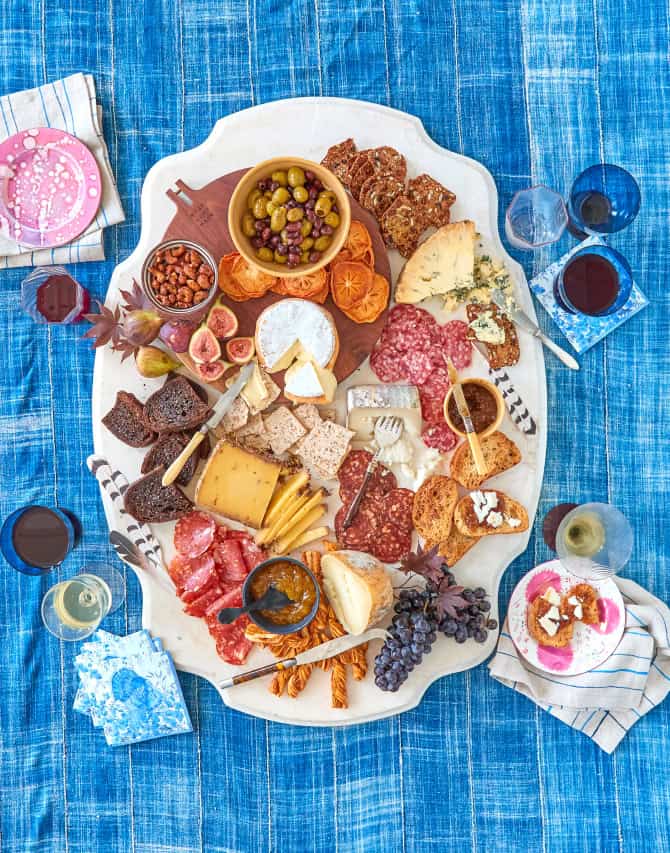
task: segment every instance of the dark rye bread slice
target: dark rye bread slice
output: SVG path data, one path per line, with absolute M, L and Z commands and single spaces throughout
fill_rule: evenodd
M 160 523 L 175 520 L 186 514 L 192 509 L 193 505 L 189 498 L 175 484 L 165 487 L 161 485 L 162 477 L 165 469 L 161 465 L 131 484 L 126 491 L 124 498 L 125 510 L 138 521 L 145 523 Z
M 157 432 L 178 432 L 199 427 L 212 414 L 208 404 L 202 401 L 186 378 L 178 376 L 164 384 L 161 388 L 149 397 L 144 406 L 144 420 L 148 427 Z
M 131 393 L 124 391 L 118 391 L 115 403 L 111 410 L 102 418 L 102 422 L 108 430 L 124 443 L 135 448 L 145 447 L 153 443 L 156 438 L 156 434 L 144 420 L 144 412 L 142 403 Z
M 146 455 L 141 466 L 141 473 L 146 474 L 159 466 L 169 467 L 187 445 L 193 433 L 189 432 L 181 432 L 177 433 L 162 433 L 156 442 Z M 179 475 L 175 481 L 179 486 L 187 486 L 195 474 L 199 460 L 207 457 L 211 449 L 207 435 L 197 451 L 190 456 Z

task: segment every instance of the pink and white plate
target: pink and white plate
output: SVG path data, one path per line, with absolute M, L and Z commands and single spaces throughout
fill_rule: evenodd
M 586 582 L 567 571 L 557 559 L 537 566 L 521 579 L 511 596 L 508 612 L 508 623 L 511 637 L 519 653 L 536 669 L 551 673 L 565 675 L 576 675 L 592 670 L 609 658 L 620 642 L 625 626 L 625 609 L 621 593 L 612 578 L 587 582 L 597 591 L 601 624 L 587 625 L 579 621 L 575 622 L 573 637 L 570 644 L 563 648 L 554 648 L 541 645 L 529 634 L 526 616 L 528 605 L 551 586 L 562 596 L 574 585 Z
M 20 245 L 32 248 L 50 248 L 68 243 L 83 233 L 93 220 L 100 205 L 102 192 L 100 170 L 90 150 L 77 138 L 61 130 L 43 127 L 19 132 L 0 143 L 0 234 Z

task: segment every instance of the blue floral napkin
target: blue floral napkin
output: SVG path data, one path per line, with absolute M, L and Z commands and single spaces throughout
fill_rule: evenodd
M 152 639 L 148 631 L 143 630 L 124 637 L 119 637 L 104 631 L 98 631 L 74 659 L 81 685 L 74 699 L 74 709 L 90 716 L 94 726 L 102 728 L 108 745 L 117 746 L 193 730 L 171 656 L 164 651 L 160 640 Z
M 585 247 L 605 243 L 596 235 L 588 238 L 547 268 L 540 274 L 530 281 L 530 288 L 573 347 L 579 353 L 583 353 L 648 305 L 648 299 L 634 282 L 630 297 L 626 304 L 614 314 L 603 317 L 595 317 L 567 312 L 557 304 L 554 293 L 554 283 L 560 270 L 575 252 Z

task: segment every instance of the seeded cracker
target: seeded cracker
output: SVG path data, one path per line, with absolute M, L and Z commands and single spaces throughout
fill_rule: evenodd
M 228 411 L 224 416 L 221 422 L 221 427 L 224 433 L 234 432 L 246 425 L 249 419 L 249 407 L 241 397 L 237 397 Z
M 293 414 L 307 430 L 310 430 L 317 426 L 321 421 L 321 417 L 318 408 L 313 404 L 304 403 L 297 406 L 293 409 Z
M 342 426 L 330 421 L 323 421 L 311 430 L 301 443 L 300 456 L 307 465 L 313 468 L 316 473 L 324 479 L 331 479 L 335 478 L 342 462 L 348 451 L 350 443 L 355 433 Z
M 332 171 L 343 183 L 348 184 L 349 176 L 349 168 L 353 159 L 356 155 L 356 147 L 353 139 L 349 138 L 338 144 L 331 146 L 322 160 L 321 164 Z
M 286 406 L 281 406 L 263 419 L 272 451 L 275 455 L 280 456 L 305 435 L 306 431 L 304 426 L 300 422 L 289 410 Z
M 269 437 L 262 417 L 259 413 L 250 417 L 246 425 L 236 431 L 235 436 L 237 441 L 249 450 L 266 451 L 270 449 Z
M 426 174 L 422 174 L 408 182 L 407 196 L 421 214 L 426 226 L 432 225 L 437 228 L 450 223 L 450 209 L 456 200 L 456 196 L 432 177 Z
M 424 230 L 424 223 L 411 201 L 403 195 L 397 198 L 387 209 L 381 218 L 380 223 L 381 232 L 386 244 L 390 246 L 395 246 L 403 257 L 408 258 L 413 254 L 418 245 L 420 237 Z
M 356 200 L 358 200 L 361 188 L 364 182 L 377 171 L 375 163 L 369 151 L 364 151 L 359 154 L 351 164 L 351 168 L 349 184 L 351 193 Z
M 375 173 L 364 182 L 360 190 L 359 199 L 362 206 L 370 211 L 378 221 L 383 214 L 397 198 L 404 193 L 404 183 L 388 173 Z

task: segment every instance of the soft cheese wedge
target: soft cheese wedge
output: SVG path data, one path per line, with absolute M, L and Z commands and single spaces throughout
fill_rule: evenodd
M 476 230 L 473 221 L 465 220 L 446 225 L 439 229 L 420 245 L 405 265 L 398 279 L 394 299 L 398 303 L 417 303 L 436 294 L 448 294 L 453 291 L 472 288 L 474 283 L 474 253 L 476 238 Z
M 263 366 L 271 373 L 287 369 L 296 361 L 312 361 L 321 368 L 330 368 L 335 363 L 339 350 L 339 341 L 336 327 L 332 315 L 325 309 L 308 300 L 293 298 L 288 298 L 272 304 L 263 311 L 258 318 L 256 326 L 255 343 L 258 356 Z
M 343 550 L 324 554 L 321 559 L 322 576 L 324 589 L 337 617 L 346 631 L 351 634 L 357 635 L 378 622 L 387 614 L 393 603 L 393 590 L 389 575 L 381 563 L 370 555 L 360 552 L 348 550 Z
M 337 386 L 337 380 L 333 372 L 329 369 L 320 367 L 314 360 L 310 359 L 306 361 L 298 360 L 285 372 L 285 381 L 284 392 L 287 398 L 296 403 L 303 403 L 308 402 L 320 404 L 326 404 L 332 402 Z

